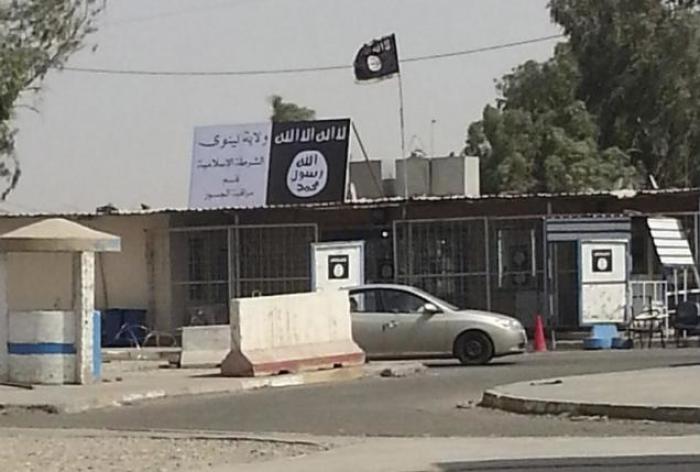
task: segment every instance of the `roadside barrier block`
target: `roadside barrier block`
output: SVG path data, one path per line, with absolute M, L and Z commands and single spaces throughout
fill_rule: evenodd
M 221 365 L 221 373 L 226 376 L 258 376 L 335 368 L 363 364 L 365 357 L 364 353 L 353 340 L 348 295 L 346 291 L 326 291 L 309 293 L 237 299 L 231 301 L 230 323 L 231 349 Z
M 219 367 L 231 349 L 231 331 L 229 325 L 209 325 L 205 326 L 191 326 L 182 328 L 182 350 L 180 356 L 179 367 L 196 368 Z

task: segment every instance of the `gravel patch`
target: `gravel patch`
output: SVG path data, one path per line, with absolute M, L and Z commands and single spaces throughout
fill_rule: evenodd
M 324 449 L 320 446 L 300 443 L 226 438 L 196 439 L 171 437 L 161 438 L 138 436 L 109 436 L 93 437 L 67 436 L 63 433 L 58 433 L 57 437 L 20 433 L 0 435 L 0 471 L 49 472 L 109 472 L 138 471 L 160 472 L 205 470 L 212 467 L 245 463 L 290 457 L 317 452 Z

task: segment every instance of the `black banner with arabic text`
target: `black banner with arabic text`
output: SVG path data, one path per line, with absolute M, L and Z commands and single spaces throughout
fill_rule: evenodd
M 268 174 L 267 205 L 321 202 L 343 202 L 345 196 L 346 176 L 348 160 L 350 125 L 349 119 L 295 122 L 274 122 L 272 128 L 269 176 Z

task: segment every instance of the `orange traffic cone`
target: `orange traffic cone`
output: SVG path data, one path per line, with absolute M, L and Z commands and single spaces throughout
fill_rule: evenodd
M 544 334 L 544 330 L 543 321 L 541 315 L 537 314 L 535 317 L 534 342 L 534 352 L 547 352 L 547 348 Z

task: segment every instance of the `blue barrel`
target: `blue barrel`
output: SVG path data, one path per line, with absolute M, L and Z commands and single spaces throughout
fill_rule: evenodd
M 143 329 L 137 327 L 145 325 L 146 319 L 146 310 L 138 309 L 109 308 L 103 313 L 102 320 L 102 344 L 106 347 L 124 347 L 133 346 L 135 341 L 142 343 L 146 334 Z
M 101 333 L 102 345 L 106 347 L 114 347 L 116 341 L 116 337 L 123 323 L 123 313 L 119 310 L 112 310 L 108 309 L 101 313 Z
M 146 324 L 146 310 L 138 309 L 123 309 L 123 323 L 132 326 L 142 326 Z

